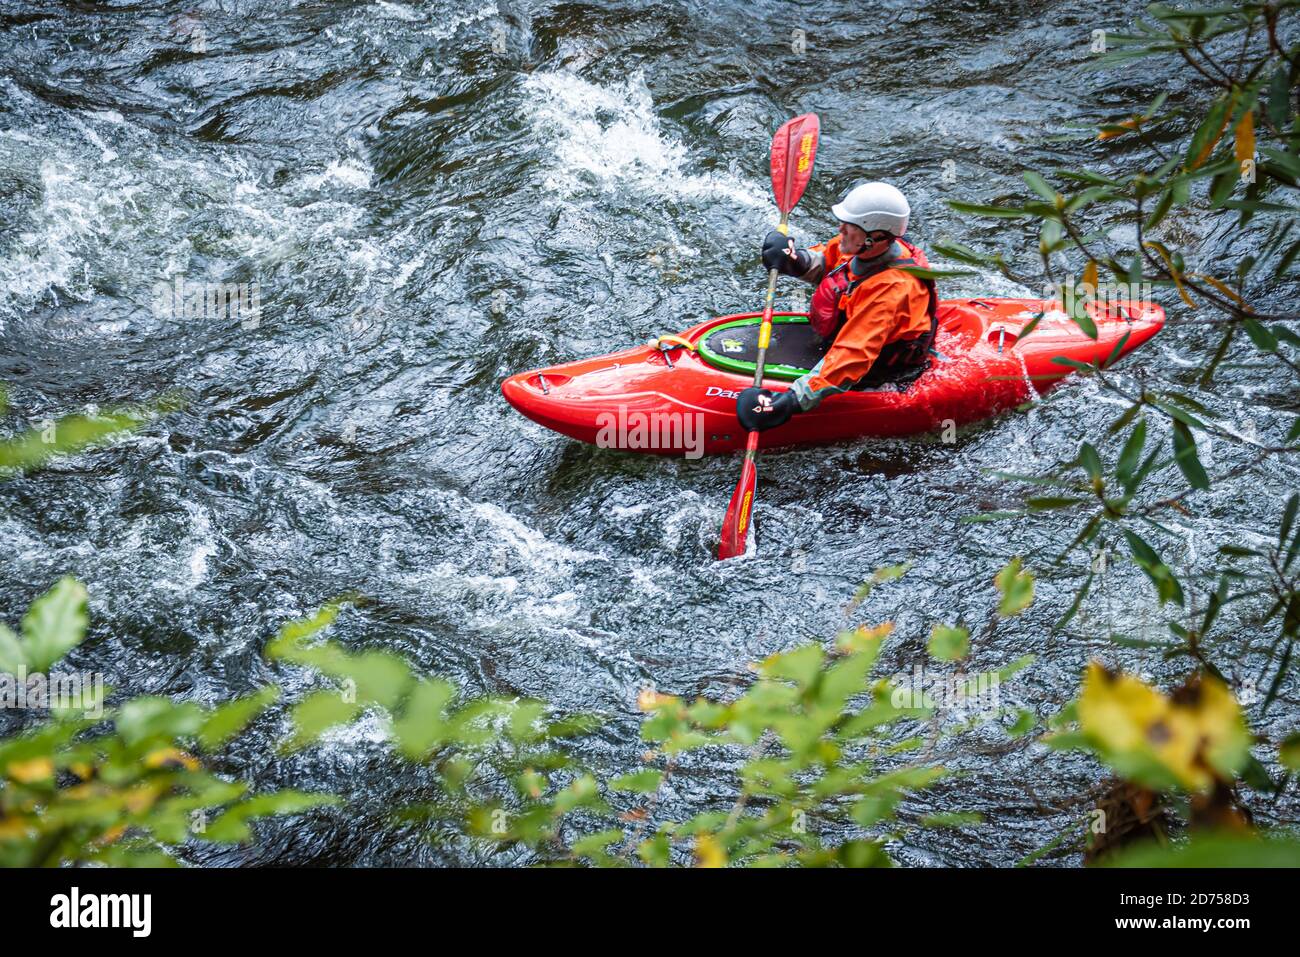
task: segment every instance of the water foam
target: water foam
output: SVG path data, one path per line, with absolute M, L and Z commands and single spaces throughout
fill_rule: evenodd
M 556 160 L 544 183 L 548 189 L 571 195 L 587 191 L 592 178 L 605 190 L 637 189 L 661 197 L 689 199 L 722 199 L 741 207 L 770 210 L 772 203 L 763 187 L 731 173 L 698 174 L 689 172 L 689 150 L 676 138 L 663 130 L 649 91 L 640 73 L 630 76 L 624 83 L 601 86 L 569 72 L 537 72 L 524 79 L 525 110 L 541 138 L 555 143 L 552 152 Z

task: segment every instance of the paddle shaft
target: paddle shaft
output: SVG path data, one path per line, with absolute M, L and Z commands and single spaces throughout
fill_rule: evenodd
M 773 190 L 781 216 L 778 230 L 788 237 L 788 215 L 802 195 L 811 175 L 819 131 L 819 119 L 812 113 L 797 117 L 783 125 L 774 138 L 771 158 Z M 756 461 L 760 432 L 755 430 L 749 432 L 740 476 L 730 501 L 724 521 L 718 554 L 720 560 L 742 555 L 745 550 L 757 480 Z M 753 386 L 761 388 L 770 339 L 778 269 L 770 269 L 765 302 L 759 334 Z
M 759 332 L 754 381 L 754 387 L 761 387 L 765 368 L 766 355 L 770 341 L 776 287 L 779 271 L 774 267 L 769 273 L 764 310 Z M 788 212 L 782 212 L 778 230 L 784 235 L 788 235 Z

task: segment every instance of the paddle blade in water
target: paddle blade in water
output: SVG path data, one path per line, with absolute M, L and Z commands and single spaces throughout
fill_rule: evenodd
M 750 432 L 741 475 L 734 491 L 724 521 L 717 559 L 723 560 L 745 554 L 746 549 L 757 479 L 756 456 L 758 432 Z
M 810 180 L 819 136 L 819 120 L 817 114 L 809 113 L 791 119 L 778 130 L 773 140 L 771 152 L 771 174 L 773 190 L 777 205 L 781 213 L 789 213 L 798 202 Z

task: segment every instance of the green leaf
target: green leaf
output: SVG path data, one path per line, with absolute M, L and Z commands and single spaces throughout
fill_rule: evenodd
M 901 578 L 911 567 L 911 562 L 877 568 L 872 577 L 865 582 L 858 588 L 853 597 L 850 608 L 856 608 L 878 585 Z
M 963 627 L 955 627 L 937 623 L 932 630 L 928 646 L 928 650 L 931 656 L 941 661 L 955 661 L 966 657 L 969 652 L 969 631 Z
M 1283 766 L 1292 771 L 1300 771 L 1300 733 L 1291 733 L 1281 744 L 1279 750 L 1279 759 Z
M 963 516 L 960 521 L 963 523 L 985 523 L 1005 520 L 1020 517 L 1023 513 L 1019 511 L 1004 510 L 993 512 L 976 514 L 976 515 Z
M 1146 424 L 1144 418 L 1138 420 L 1125 443 L 1119 456 L 1116 467 L 1116 475 L 1128 494 L 1132 494 L 1134 487 L 1130 484 L 1140 459 L 1144 446 L 1146 434 Z
M 1032 603 L 1034 596 L 1034 578 L 1031 572 L 1021 572 L 1021 558 L 1015 557 L 995 576 L 995 583 L 1002 596 L 999 604 L 998 613 L 1001 617 L 1010 617 L 1020 613 Z
M 1119 432 L 1135 418 L 1141 410 L 1144 403 L 1140 400 L 1132 403 L 1107 429 L 1108 434 L 1114 434 Z
M 24 648 L 27 666 L 32 672 L 44 672 L 83 640 L 88 621 L 86 612 L 87 594 L 85 587 L 71 576 L 65 576 L 42 596 L 32 603 L 22 621 Z
M 251 721 L 279 698 L 279 689 L 273 686 L 264 688 L 253 694 L 219 706 L 209 714 L 198 731 L 198 738 L 203 748 L 208 751 L 215 751 L 241 732 Z
M 1037 716 L 1031 711 L 1022 708 L 1018 711 L 1016 719 L 1007 729 L 1008 735 L 1014 738 L 1023 736 L 1033 729 L 1037 724 Z
M 452 683 L 436 678 L 424 678 L 415 683 L 405 701 L 401 714 L 393 720 L 393 732 L 399 749 L 409 760 L 422 760 L 431 751 L 445 741 L 449 732 L 445 716 L 445 709 L 457 696 L 457 689 Z
M 1116 343 L 1106 360 L 1100 365 L 1104 369 L 1109 369 L 1117 360 L 1126 347 L 1131 335 L 1131 330 L 1125 332 Z
M 824 649 L 819 644 L 809 644 L 789 652 L 774 654 L 760 663 L 759 670 L 764 677 L 775 679 L 787 679 L 793 681 L 802 689 L 810 685 L 819 672 L 824 655 Z
M 572 844 L 572 851 L 575 856 L 590 858 L 598 863 L 609 860 L 606 850 L 612 845 L 620 843 L 624 840 L 624 832 L 620 829 L 608 829 L 580 838 Z
M 406 695 L 414 680 L 410 667 L 405 660 L 395 654 L 378 651 L 370 651 L 347 657 L 347 667 L 333 677 L 352 680 L 355 684 L 358 701 L 373 702 L 390 709 Z
M 1231 544 L 1220 546 L 1219 551 L 1222 554 L 1235 557 L 1252 557 L 1262 555 L 1259 551 L 1242 546 Z
M 924 815 L 920 820 L 921 825 L 927 827 L 936 827 L 959 828 L 972 825 L 977 825 L 985 822 L 982 814 L 978 812 L 941 812 Z
M 659 787 L 663 777 L 662 771 L 651 768 L 645 768 L 631 773 L 618 776 L 608 782 L 607 787 L 612 790 L 646 794 L 655 792 Z
M 1051 188 L 1040 174 L 1032 171 L 1024 172 L 1022 177 L 1026 184 L 1037 194 L 1049 203 L 1055 203 L 1057 198 L 1057 194 L 1055 190 Z
M 1102 467 L 1100 458 L 1094 446 L 1086 441 L 1081 444 L 1079 455 L 1079 462 L 1094 485 L 1102 481 Z
M 1037 496 L 1026 498 L 1025 503 L 1031 512 L 1040 512 L 1065 508 L 1088 500 L 1078 497 Z
M 22 647 L 15 633 L 6 625 L 0 622 L 0 674 L 6 674 L 16 675 L 20 668 L 25 667 L 26 663 L 26 657 Z
M 585 736 L 597 730 L 604 722 L 600 716 L 591 714 L 576 714 L 562 718 L 547 725 L 541 736 L 544 740 Z
M 1043 221 L 1040 231 L 1040 240 L 1039 247 L 1041 255 L 1046 256 L 1062 247 L 1064 231 L 1062 225 L 1056 220 L 1048 219 Z
M 292 719 L 295 729 L 294 737 L 286 746 L 288 750 L 295 750 L 314 742 L 321 734 L 330 728 L 351 722 L 362 712 L 362 705 L 354 700 L 350 700 L 336 691 L 320 691 L 307 696 L 293 708 Z
M 948 205 L 955 211 L 972 215 L 1000 218 L 1022 218 L 1029 215 L 1026 210 L 1015 207 L 1008 207 L 974 204 L 957 201 L 949 201 Z
M 1054 356 L 1049 360 L 1054 364 L 1068 367 L 1078 371 L 1087 373 L 1095 370 L 1095 366 L 1090 363 L 1086 363 L 1064 356 Z
M 330 626 L 336 619 L 342 608 L 342 603 L 337 601 L 328 603 L 307 617 L 285 623 L 279 630 L 276 637 L 266 646 L 265 655 L 272 660 L 281 659 L 302 664 L 298 657 L 302 642 Z
M 1278 348 L 1278 341 L 1276 337 L 1267 327 L 1256 320 L 1247 318 L 1242 320 L 1242 326 L 1257 348 L 1268 353 L 1275 353 Z
M 1059 632 L 1075 617 L 1084 599 L 1088 593 L 1095 574 L 1095 572 L 1090 570 L 1082 586 L 1078 589 L 1070 606 L 1066 612 L 1056 623 L 1052 628 L 1053 633 Z
M 967 246 L 954 242 L 949 243 L 932 243 L 931 248 L 937 253 L 948 258 L 974 265 L 982 265 L 995 261 L 995 257 L 981 253 Z
M 954 278 L 978 275 L 978 273 L 967 270 L 942 270 L 916 266 L 897 266 L 898 270 L 921 279 L 928 279 L 933 280 Z
M 1173 423 L 1173 444 L 1175 461 L 1192 487 L 1201 490 L 1209 490 L 1210 482 L 1198 458 L 1195 440 L 1186 424 L 1176 419 Z
M 1184 166 L 1188 169 L 1194 169 L 1209 156 L 1213 146 L 1221 136 L 1226 127 L 1226 116 L 1230 101 L 1226 93 L 1219 95 L 1206 113 L 1205 118 L 1192 137 L 1186 150 Z
M 1300 868 L 1300 841 L 1286 838 L 1271 839 L 1254 835 L 1201 833 L 1193 836 L 1188 843 L 1165 846 L 1147 842 L 1128 848 L 1105 860 L 1104 866 L 1128 868 Z
M 1144 227 L 1148 232 L 1155 229 L 1172 207 L 1174 200 L 1174 189 L 1167 189 L 1162 193 L 1161 198 L 1146 220 Z
M 250 841 L 252 836 L 248 823 L 251 819 L 275 815 L 291 815 L 301 813 L 312 808 L 340 803 L 340 799 L 331 795 L 315 794 L 293 790 L 284 790 L 256 796 L 232 807 L 207 826 L 202 835 L 205 840 L 226 843 L 240 843 Z
M 1300 254 L 1300 240 L 1296 240 L 1288 248 L 1279 261 L 1274 271 L 1274 278 L 1282 278 L 1284 275 Z
M 636 851 L 638 857 L 647 865 L 653 867 L 667 867 L 671 861 L 671 840 L 669 834 L 661 832 L 641 842 Z
M 1269 83 L 1266 112 L 1273 125 L 1279 129 L 1284 129 L 1290 118 L 1290 93 L 1289 70 L 1286 64 L 1280 64 Z
M 159 738 L 172 739 L 197 735 L 202 727 L 205 717 L 203 711 L 193 702 L 175 702 L 167 698 L 152 696 L 134 698 L 125 703 L 118 712 L 115 723 L 118 733 L 129 746 Z
M 879 841 L 869 840 L 851 840 L 843 843 L 835 850 L 835 861 L 841 867 L 858 869 L 869 868 L 892 868 L 894 865 L 886 850 Z
M 137 427 L 140 421 L 136 416 L 118 413 L 105 413 L 94 417 L 79 415 L 64 416 L 47 428 L 27 430 L 9 439 L 0 440 L 0 471 L 11 469 L 23 472 L 37 468 L 55 457 L 78 453 L 101 443 L 110 437 Z
M 1135 533 L 1127 529 L 1123 532 L 1135 561 L 1156 587 L 1161 605 L 1171 600 L 1180 606 L 1184 605 L 1184 594 L 1176 577 L 1151 546 Z
M 1210 595 L 1200 631 L 1202 638 L 1210 633 L 1212 627 L 1228 597 L 1230 584 L 1227 574 L 1222 574 L 1217 589 Z
M 1292 527 L 1300 504 L 1300 493 L 1292 493 L 1285 506 L 1282 519 L 1279 527 L 1278 544 L 1279 548 L 1283 546 Z

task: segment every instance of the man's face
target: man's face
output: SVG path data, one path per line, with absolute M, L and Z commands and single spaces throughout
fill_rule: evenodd
M 841 251 L 847 255 L 855 255 L 872 258 L 885 252 L 893 239 L 883 231 L 876 231 L 869 235 L 859 227 L 849 223 L 841 222 L 839 232 Z

